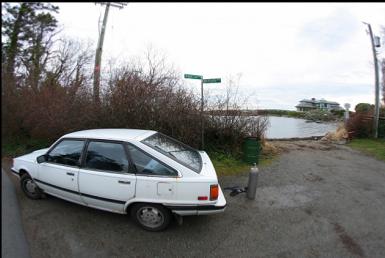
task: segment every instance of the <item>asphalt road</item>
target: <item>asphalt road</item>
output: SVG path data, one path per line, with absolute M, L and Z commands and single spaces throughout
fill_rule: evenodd
M 2 228 L 2 253 L 1 257 L 6 258 L 12 258 L 16 257 L 21 258 L 29 258 L 29 249 L 27 241 L 24 232 L 20 213 L 20 209 L 15 189 L 15 187 L 9 178 L 8 174 L 2 170 Z
M 17 193 L 21 204 L 21 212 L 32 257 L 199 257 L 370 257 L 385 257 L 385 163 L 343 146 L 316 144 L 308 142 L 298 142 L 290 146 L 291 151 L 283 154 L 270 166 L 260 170 L 256 200 L 246 200 L 244 193 L 231 198 L 226 192 L 228 207 L 223 214 L 208 216 L 195 216 L 185 218 L 182 226 L 173 223 L 167 231 L 156 233 L 146 232 L 139 228 L 126 216 L 97 210 L 70 203 L 53 197 L 37 201 L 26 199 L 18 187 Z M 224 177 L 220 179 L 222 187 L 247 184 L 247 174 L 235 177 Z

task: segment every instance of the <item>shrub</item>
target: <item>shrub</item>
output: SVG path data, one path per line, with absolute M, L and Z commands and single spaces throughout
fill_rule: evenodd
M 330 112 L 335 116 L 340 118 L 344 116 L 345 110 L 331 110 Z
M 360 103 L 355 106 L 355 111 L 359 113 L 363 113 L 372 112 L 374 109 L 374 105 L 372 105 L 368 103 Z
M 378 137 L 381 138 L 385 138 L 385 119 L 380 119 L 379 122 L 378 133 Z
M 348 132 L 354 132 L 353 137 L 362 138 L 367 138 L 372 136 L 373 120 L 369 115 L 368 117 L 368 113 L 356 113 L 350 117 L 347 123 L 347 128 Z
M 34 69 L 33 63 L 27 63 L 25 69 L 17 69 L 21 76 L 7 76 L 6 70 L 2 68 L 2 84 L 7 86 L 2 88 L 2 100 L 4 101 L 2 113 L 2 139 L 12 143 L 13 138 L 17 138 L 17 146 L 21 142 L 31 145 L 25 148 L 31 148 L 41 140 L 51 142 L 64 134 L 79 130 L 97 128 L 137 128 L 155 130 L 174 137 L 194 147 L 199 148 L 201 141 L 201 127 L 200 98 L 184 88 L 179 74 L 170 66 L 165 63 L 165 59 L 152 52 L 147 53 L 145 62 L 116 64 L 110 64 L 108 72 L 104 71 L 101 84 L 100 103 L 94 102 L 92 95 L 92 67 L 93 59 L 89 48 L 84 47 L 80 44 L 64 40 L 53 53 L 48 60 L 45 69 L 40 69 L 36 80 L 32 80 L 25 71 Z M 224 116 L 204 115 L 205 133 L 206 146 L 213 149 L 224 151 L 231 154 L 238 153 L 244 137 L 251 132 L 256 136 L 262 138 L 266 128 L 261 117 L 255 121 L 242 113 L 240 100 L 237 96 L 238 89 L 232 91 L 233 82 L 230 78 L 227 95 L 219 97 L 216 103 L 205 104 L 205 110 L 224 110 Z M 14 83 L 10 83 L 9 77 L 14 78 Z
M 334 120 L 334 116 L 328 111 L 326 111 L 318 109 L 313 109 L 315 110 L 311 110 L 304 113 L 304 118 L 309 120 L 313 120 L 317 121 L 318 120 L 325 121 L 329 121 Z

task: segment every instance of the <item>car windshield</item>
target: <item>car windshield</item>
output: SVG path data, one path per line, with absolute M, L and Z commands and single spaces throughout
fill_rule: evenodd
M 167 136 L 160 133 L 157 133 L 143 140 L 142 142 L 160 152 L 166 155 L 175 160 L 183 165 L 188 167 L 198 173 L 200 172 L 202 166 L 202 162 L 201 157 L 198 151 L 172 138 Z

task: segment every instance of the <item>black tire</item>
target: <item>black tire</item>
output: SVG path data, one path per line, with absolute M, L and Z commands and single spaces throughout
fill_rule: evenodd
M 130 211 L 132 219 L 140 226 L 144 229 L 153 232 L 157 231 L 161 231 L 167 228 L 171 220 L 171 214 L 169 210 L 163 206 L 158 204 L 146 203 L 138 203 L 133 206 Z
M 25 174 L 21 176 L 20 181 L 21 187 L 23 191 L 27 197 L 34 200 L 41 199 L 43 196 L 43 194 L 41 190 L 36 184 L 33 180 L 28 174 Z

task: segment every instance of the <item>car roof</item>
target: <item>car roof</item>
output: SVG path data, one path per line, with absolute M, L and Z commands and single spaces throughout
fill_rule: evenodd
M 151 130 L 129 129 L 89 129 L 91 130 L 86 130 L 74 132 L 65 135 L 61 138 L 81 138 L 104 139 L 109 140 L 130 141 L 134 140 L 136 141 L 140 141 L 158 132 Z

